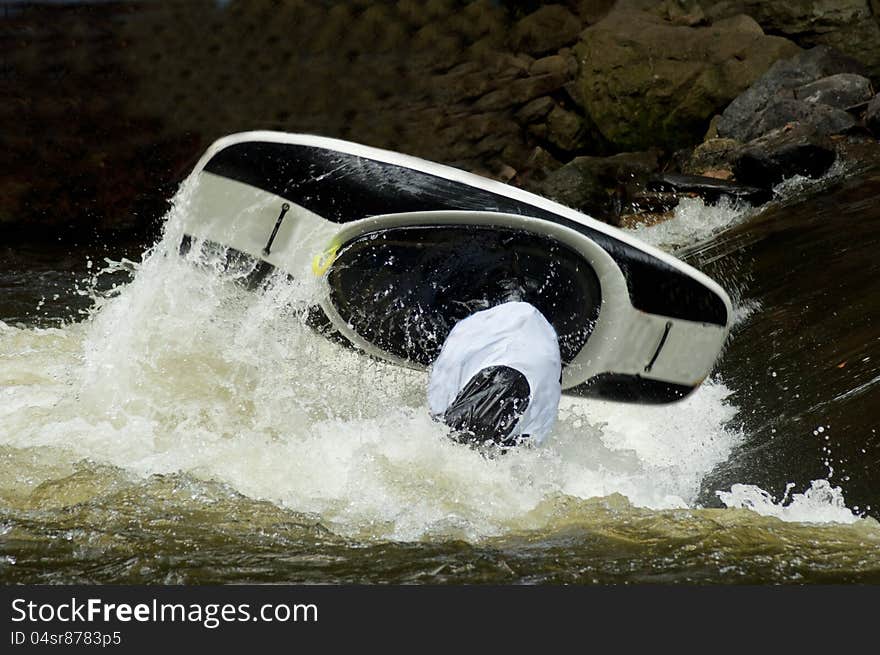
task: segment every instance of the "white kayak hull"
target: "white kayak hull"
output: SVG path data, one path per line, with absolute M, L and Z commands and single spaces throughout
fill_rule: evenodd
M 511 288 L 540 309 L 559 333 L 563 359 L 562 386 L 566 393 L 632 402 L 670 402 L 685 397 L 708 376 L 726 340 L 732 315 L 730 299 L 720 286 L 699 271 L 617 229 L 534 194 L 446 166 L 389 151 L 316 136 L 270 132 L 249 132 L 225 137 L 211 146 L 190 175 L 184 230 L 187 243 L 218 245 L 252 261 L 258 271 L 280 270 L 295 278 L 317 276 L 324 288 L 318 304 L 331 329 L 368 354 L 408 367 L 429 367 L 450 328 L 467 313 L 499 303 L 503 291 Z

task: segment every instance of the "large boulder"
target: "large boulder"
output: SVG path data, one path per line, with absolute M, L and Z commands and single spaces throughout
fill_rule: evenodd
M 859 63 L 833 49 L 823 46 L 818 46 L 787 59 L 777 61 L 747 90 L 730 103 L 723 113 L 718 125 L 718 135 L 724 137 L 730 137 L 743 141 L 755 138 L 775 125 L 761 127 L 762 113 L 781 99 L 795 99 L 795 90 L 827 77 L 843 73 L 851 73 L 861 69 Z
M 787 39 L 758 33 L 750 21 L 732 21 L 723 27 L 694 27 L 673 24 L 650 12 L 634 10 L 625 2 L 595 25 L 584 31 L 575 49 L 580 65 L 578 84 L 580 100 L 602 136 L 617 150 L 635 150 L 657 145 L 674 149 L 701 139 L 711 118 L 754 82 L 778 59 L 790 57 L 800 49 Z
M 867 0 L 787 0 L 783 2 L 776 2 L 765 0 L 723 0 L 716 2 L 709 0 L 702 0 L 707 18 L 715 20 L 737 14 L 746 13 L 754 18 L 766 30 L 793 36 L 805 34 L 824 34 L 863 20 L 872 16 Z
M 681 167 L 683 172 L 690 174 L 721 176 L 734 179 L 740 184 L 769 189 L 784 179 L 797 175 L 816 178 L 825 174 L 837 158 L 839 147 L 848 141 L 824 137 L 818 134 L 812 125 L 802 122 L 796 122 L 771 130 L 760 137 L 745 143 L 729 138 L 718 138 L 710 139 L 696 147 Z
M 880 26 L 875 17 L 870 17 L 824 34 L 814 35 L 807 34 L 797 40 L 804 45 L 823 44 L 832 47 L 856 59 L 865 66 L 869 75 L 875 80 L 880 79 Z
M 755 18 L 765 31 L 786 36 L 803 47 L 826 45 L 833 47 L 865 64 L 873 77 L 880 77 L 880 27 L 876 21 L 877 0 L 799 0 L 788 0 L 784 2 L 773 2 L 765 0 L 702 0 L 701 4 L 705 9 L 705 15 L 710 20 L 722 19 L 736 14 L 745 13 Z

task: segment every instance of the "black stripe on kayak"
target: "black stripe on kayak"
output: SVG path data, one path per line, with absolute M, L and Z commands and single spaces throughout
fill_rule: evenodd
M 650 372 L 665 344 L 672 327 L 672 322 L 667 320 L 662 336 L 654 353 L 648 364 L 644 368 L 644 372 Z
M 454 210 L 491 211 L 541 218 L 573 229 L 593 240 L 611 256 L 623 272 L 633 306 L 645 312 L 670 317 L 725 326 L 728 318 L 725 304 L 719 296 L 696 280 L 649 254 L 604 233 L 542 208 L 499 194 L 435 175 L 334 150 L 304 145 L 255 141 L 230 145 L 216 153 L 204 167 L 205 171 L 256 187 L 296 203 L 332 222 L 345 223 L 376 215 L 408 212 Z
M 696 387 L 683 385 L 626 374 L 614 373 L 602 373 L 577 386 L 568 389 L 563 392 L 569 395 L 615 400 L 616 401 L 649 404 L 663 404 L 681 400 L 694 391 Z

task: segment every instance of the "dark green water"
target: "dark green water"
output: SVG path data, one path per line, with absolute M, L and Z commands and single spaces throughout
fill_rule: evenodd
M 82 282 L 105 265 L 100 256 L 136 258 L 128 247 L 84 255 L 41 246 L 6 246 L 0 267 L 0 582 L 189 583 L 229 582 L 522 583 L 796 583 L 880 582 L 880 394 L 880 202 L 880 173 L 868 170 L 828 184 L 818 195 L 795 193 L 705 241 L 679 239 L 680 253 L 733 291 L 742 316 L 712 382 L 685 403 L 661 409 L 582 404 L 565 406 L 555 433 L 543 447 L 491 461 L 448 441 L 426 415 L 423 380 L 411 373 L 381 367 L 318 339 L 300 325 L 295 303 L 310 291 L 279 284 L 260 296 L 177 261 L 162 242 L 133 274 L 122 271 Z

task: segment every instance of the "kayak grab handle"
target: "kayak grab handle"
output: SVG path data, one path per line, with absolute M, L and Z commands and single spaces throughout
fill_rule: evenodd
M 665 325 L 665 329 L 656 349 L 650 361 L 644 368 L 644 372 L 650 372 L 660 353 L 667 339 L 672 326 L 672 321 L 667 321 Z
M 283 203 L 279 216 L 277 218 L 270 236 L 265 246 L 262 251 L 263 255 L 266 256 L 270 254 L 272 244 L 275 238 L 286 213 L 290 209 L 290 205 L 287 203 Z

